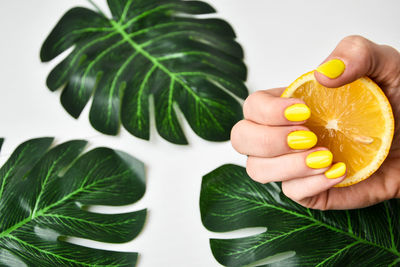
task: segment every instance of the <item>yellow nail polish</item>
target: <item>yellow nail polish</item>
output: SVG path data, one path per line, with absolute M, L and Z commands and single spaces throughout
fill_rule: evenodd
M 292 121 L 294 122 L 307 120 L 310 116 L 311 114 L 310 109 L 304 104 L 295 104 L 286 108 L 284 112 L 284 116 L 285 116 L 287 120 Z
M 331 166 L 331 168 L 325 172 L 325 176 L 330 179 L 333 179 L 338 178 L 342 176 L 346 173 L 346 164 L 342 162 L 339 162 Z
M 334 79 L 338 77 L 343 73 L 345 69 L 345 65 L 343 61 L 338 59 L 332 59 L 319 66 L 316 70 L 326 76 L 332 79 Z
M 317 137 L 313 132 L 300 130 L 301 131 L 295 131 L 290 133 L 287 137 L 287 142 L 289 147 L 293 149 L 307 149 L 311 148 L 315 146 L 317 142 Z
M 310 153 L 306 158 L 306 165 L 311 168 L 316 169 L 328 167 L 332 162 L 333 156 L 331 152 L 327 150 L 320 150 L 322 151 L 318 151 Z

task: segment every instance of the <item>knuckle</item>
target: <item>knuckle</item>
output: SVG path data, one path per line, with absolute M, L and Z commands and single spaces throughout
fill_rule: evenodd
M 243 113 L 245 118 L 248 118 L 252 116 L 252 115 L 259 105 L 260 101 L 261 98 L 262 100 L 265 96 L 269 96 L 269 94 L 264 91 L 260 91 L 262 90 L 258 91 L 257 91 L 249 95 L 245 100 L 243 104 Z M 268 106 L 266 102 L 265 104 L 267 106 Z
M 258 168 L 254 161 L 252 157 L 248 157 L 246 167 L 246 171 L 249 177 L 253 180 L 260 183 L 267 183 L 269 179 L 262 175 L 262 171 Z
M 296 202 L 297 202 L 301 199 L 298 199 L 296 195 L 293 191 L 293 189 L 290 185 L 290 183 L 286 182 L 282 182 L 282 191 L 284 195 Z
M 242 121 L 239 121 L 239 122 L 235 124 L 231 130 L 230 138 L 232 147 L 236 150 L 237 150 L 238 146 L 239 143 L 241 138 L 240 137 L 241 127 Z
M 259 138 L 258 147 L 259 153 L 264 157 L 270 158 L 273 157 L 280 155 L 282 151 L 281 144 L 280 146 L 281 141 L 277 139 L 269 129 L 265 129 L 257 138 Z
M 365 45 L 370 43 L 370 41 L 362 36 L 358 35 L 351 35 L 343 38 L 341 42 L 351 43 L 352 44 L 357 45 L 361 45 L 359 46 Z
M 311 152 L 306 151 L 298 154 L 295 154 L 292 159 L 292 163 L 290 168 L 295 171 L 296 171 L 298 175 L 307 175 L 310 170 L 310 169 L 306 164 L 306 159 L 307 155 Z
M 325 191 L 325 192 L 319 194 L 315 196 L 308 198 L 308 202 L 307 205 L 304 205 L 305 207 L 319 210 L 324 211 L 329 210 L 328 201 L 328 197 L 329 191 Z
M 257 182 L 261 182 L 259 178 L 258 173 L 254 167 L 252 163 L 252 161 L 249 156 L 246 166 L 246 171 L 249 177 L 253 180 Z
M 245 100 L 243 104 L 243 109 L 244 117 L 247 118 L 250 112 L 251 108 L 254 104 L 256 98 L 258 98 L 259 94 L 259 92 L 255 92 L 251 94 L 245 99 Z
M 242 154 L 244 153 L 243 148 L 244 143 L 243 142 L 245 139 L 245 135 L 246 133 L 245 128 L 246 121 L 244 120 L 242 120 L 238 122 L 232 127 L 230 139 L 231 139 L 231 144 L 234 149 L 238 152 Z
M 382 80 L 385 80 L 385 83 L 392 87 L 396 88 L 400 86 L 400 54 L 397 50 L 390 46 L 386 45 L 379 45 L 380 49 L 387 55 L 388 60 L 386 60 L 384 66 L 383 64 L 382 73 Z
M 398 198 L 399 196 L 399 185 L 397 181 L 397 179 L 385 179 L 384 183 L 383 184 L 384 189 L 383 191 L 385 195 L 386 196 L 382 199 L 385 200 L 394 198 Z
M 372 46 L 371 47 L 372 42 L 365 38 L 361 36 L 357 35 L 352 35 L 346 37 L 341 41 L 349 46 L 350 52 L 348 53 L 352 53 L 359 56 L 358 57 L 366 64 L 370 62 L 366 62 L 368 61 L 372 52 L 371 50 Z
M 243 104 L 243 114 L 246 119 L 247 117 L 249 112 L 249 108 L 250 104 L 248 103 L 252 100 L 249 98 L 253 95 L 250 94 L 245 100 Z
M 271 146 L 272 142 L 273 142 L 271 137 L 269 131 L 264 131 L 261 136 L 261 140 L 260 144 L 263 149 L 265 155 L 269 155 L 271 151 Z
M 314 209 L 316 209 L 316 198 L 312 197 L 308 197 L 310 198 L 306 198 L 301 201 L 301 203 L 298 203 L 304 207 Z

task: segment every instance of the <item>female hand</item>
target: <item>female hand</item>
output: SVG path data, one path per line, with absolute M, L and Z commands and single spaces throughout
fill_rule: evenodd
M 332 59 L 340 59 L 344 64 L 344 70 L 338 66 L 334 67 L 325 64 L 315 72 L 315 77 L 319 83 L 327 87 L 338 87 L 351 82 L 363 76 L 368 76 L 380 85 L 387 96 L 392 106 L 395 119 L 395 134 L 389 155 L 379 169 L 369 178 L 357 184 L 348 187 L 338 188 L 332 187 L 344 179 L 346 175 L 333 179 L 328 179 L 324 173 L 332 166 L 316 169 L 308 167 L 306 163 L 306 158 L 310 153 L 320 150 L 327 150 L 327 148 L 315 147 L 304 150 L 298 150 L 290 148 L 287 142 L 287 135 L 293 131 L 304 130 L 309 131 L 303 124 L 305 120 L 298 122 L 288 120 L 284 114 L 286 109 L 294 104 L 305 103 L 301 100 L 293 98 L 279 98 L 285 88 L 280 88 L 255 92 L 246 99 L 243 109 L 245 119 L 237 123 L 233 128 L 231 134 L 232 145 L 239 153 L 248 155 L 247 166 L 247 172 L 252 179 L 261 183 L 266 183 L 276 181 L 282 181 L 282 190 L 286 196 L 306 207 L 323 210 L 332 209 L 349 209 L 369 206 L 388 199 L 400 197 L 400 88 L 400 53 L 392 47 L 376 44 L 360 36 L 349 36 L 342 40 L 328 58 L 324 62 L 328 62 Z

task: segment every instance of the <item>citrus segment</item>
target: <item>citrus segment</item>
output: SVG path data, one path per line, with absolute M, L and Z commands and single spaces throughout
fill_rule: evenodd
M 359 182 L 367 178 L 378 169 L 386 157 L 389 151 L 394 132 L 394 122 L 392 110 L 389 102 L 379 86 L 367 77 L 361 78 L 349 84 L 336 88 L 327 88 L 316 82 L 313 71 L 303 75 L 296 80 L 283 92 L 282 97 L 291 97 L 303 99 L 311 111 L 311 116 L 305 125 L 318 136 L 317 146 L 327 147 L 333 154 L 333 162 L 344 162 L 347 167 L 347 174 L 346 179 L 336 186 L 348 186 Z

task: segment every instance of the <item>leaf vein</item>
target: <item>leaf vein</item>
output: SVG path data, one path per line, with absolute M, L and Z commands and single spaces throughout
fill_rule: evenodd
M 153 67 L 148 70 L 146 74 L 139 87 L 137 99 L 138 103 L 136 112 L 136 116 L 138 119 L 138 128 L 141 129 L 142 129 L 142 121 L 140 118 L 142 113 L 141 112 L 142 105 L 141 104 L 142 100 L 142 96 L 145 86 L 147 83 L 152 74 L 156 68 L 156 67 L 154 64 Z
M 165 72 L 169 76 L 179 82 L 186 90 L 193 97 L 197 103 L 201 105 L 214 123 L 217 128 L 221 131 L 224 131 L 224 127 L 222 126 L 211 112 L 203 102 L 201 98 L 193 92 L 193 89 L 188 86 L 185 82 L 169 70 L 154 57 L 151 55 L 139 45 L 133 41 L 120 25 L 116 21 L 111 20 L 110 22 L 123 37 L 125 40 L 131 44 L 133 48 L 147 58 L 155 65 Z
M 306 219 L 316 223 L 328 229 L 341 234 L 346 235 L 354 239 L 359 242 L 377 247 L 384 250 L 388 251 L 396 256 L 400 257 L 400 253 L 398 251 L 394 251 L 390 248 L 385 247 L 379 244 L 367 240 L 355 235 L 348 232 L 343 231 L 343 230 L 327 224 L 321 221 L 320 221 L 313 217 L 309 217 L 305 215 L 280 207 L 276 206 L 266 203 L 260 202 L 256 200 L 252 200 L 245 198 L 233 195 L 224 191 L 218 189 L 212 186 L 211 189 L 218 193 L 222 194 L 228 197 L 242 201 L 245 201 L 260 205 L 286 213 L 290 214 L 297 217 Z
M 40 217 L 42 217 L 61 218 L 69 220 L 72 220 L 87 223 L 92 225 L 103 226 L 110 226 L 123 225 L 131 222 L 135 222 L 137 220 L 133 218 L 131 218 L 127 220 L 111 223 L 103 223 L 91 221 L 84 219 L 74 217 L 60 214 L 54 214 L 50 213 L 48 214 L 44 214 Z
M 352 243 L 337 251 L 333 254 L 330 256 L 326 258 L 315 266 L 316 267 L 321 266 L 331 259 L 335 257 L 343 252 L 360 243 L 359 241 L 356 241 Z
M 311 223 L 311 224 L 303 226 L 304 227 L 297 228 L 291 231 L 283 233 L 274 237 L 270 239 L 267 239 L 262 242 L 259 243 L 255 246 L 250 247 L 243 250 L 238 250 L 234 252 L 230 253 L 228 253 L 228 255 L 233 256 L 239 254 L 246 253 L 247 251 L 256 249 L 264 245 L 274 241 L 280 238 L 285 237 L 297 232 L 302 231 L 317 225 L 317 223 Z
M 83 262 L 67 258 L 62 256 L 40 248 L 32 244 L 18 238 L 12 235 L 7 236 L 11 239 L 13 239 L 18 242 L 23 244 L 36 250 L 47 255 L 67 261 L 71 262 L 85 266 L 92 266 L 92 264 L 90 264 Z M 111 266 L 109 265 L 96 265 L 99 266 Z M 112 265 L 115 266 L 121 266 L 119 265 Z

